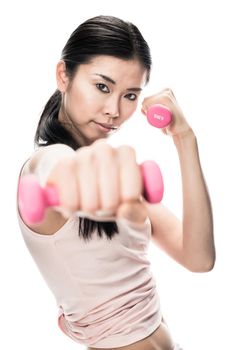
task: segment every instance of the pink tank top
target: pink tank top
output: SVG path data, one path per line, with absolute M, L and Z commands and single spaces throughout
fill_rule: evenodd
M 86 242 L 78 236 L 79 218 L 74 215 L 54 235 L 43 235 L 36 233 L 27 227 L 21 218 L 17 209 L 20 228 L 26 245 L 48 286 L 54 295 L 59 309 L 58 318 L 58 324 L 63 332 L 75 341 L 83 345 L 100 348 L 114 348 L 129 345 L 150 335 L 160 325 L 162 318 L 159 296 L 157 292 L 156 282 L 150 268 L 150 263 L 147 257 L 148 246 L 151 238 L 151 226 L 149 218 L 142 224 L 134 224 L 125 219 L 119 219 L 116 222 L 120 231 L 110 240 L 103 234 L 101 239 L 95 231 L 91 240 Z

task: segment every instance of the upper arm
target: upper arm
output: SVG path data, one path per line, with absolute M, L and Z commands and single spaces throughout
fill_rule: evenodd
M 183 249 L 183 233 L 182 222 L 168 209 L 161 203 L 153 204 L 148 203 L 144 199 L 144 203 L 147 209 L 148 215 L 151 222 L 152 230 L 152 241 L 161 249 L 166 253 L 173 259 L 185 267 Z

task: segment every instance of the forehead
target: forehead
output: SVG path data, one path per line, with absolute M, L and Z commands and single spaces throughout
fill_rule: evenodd
M 84 64 L 79 67 L 78 73 L 82 74 L 86 74 L 91 77 L 95 77 L 95 74 L 101 74 L 107 76 L 111 78 L 118 84 L 122 84 L 123 82 L 129 84 L 133 86 L 143 86 L 145 83 L 147 74 L 146 70 L 139 61 L 135 59 L 125 60 L 118 58 L 110 56 L 95 56 L 88 64 Z

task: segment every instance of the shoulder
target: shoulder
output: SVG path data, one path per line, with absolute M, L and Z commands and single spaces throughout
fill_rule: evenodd
M 29 225 L 24 222 L 24 224 L 36 233 L 40 234 L 51 235 L 55 233 L 66 223 L 68 219 L 64 217 L 61 213 L 57 211 L 52 208 L 48 208 L 45 213 L 45 217 L 42 223 L 33 225 Z M 53 152 L 54 160 L 57 153 L 61 154 L 61 150 L 65 153 L 73 151 L 69 146 L 62 144 L 55 144 L 53 145 L 41 147 L 35 151 L 33 153 L 30 158 L 27 159 L 23 164 L 20 173 L 20 177 L 28 175 L 34 173 L 35 167 L 42 155 Z

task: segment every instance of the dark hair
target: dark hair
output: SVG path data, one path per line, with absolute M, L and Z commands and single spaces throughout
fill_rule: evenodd
M 151 66 L 151 59 L 149 47 L 137 27 L 131 23 L 112 16 L 97 16 L 86 21 L 77 27 L 71 35 L 62 51 L 61 59 L 65 62 L 67 75 L 71 83 L 79 65 L 90 62 L 93 57 L 100 55 L 107 55 L 112 56 L 126 60 L 137 59 L 146 70 L 147 74 L 146 82 L 149 81 Z M 46 104 L 40 118 L 35 135 L 34 141 L 37 146 L 47 146 L 53 144 L 60 143 L 65 144 L 76 150 L 81 147 L 68 131 L 58 120 L 58 114 L 61 106 L 62 94 L 57 88 Z M 110 240 L 114 234 L 119 232 L 116 222 L 98 222 L 85 218 L 79 218 L 80 222 L 79 229 L 79 233 L 85 240 L 90 238 L 96 228 L 101 238 L 103 230 Z

